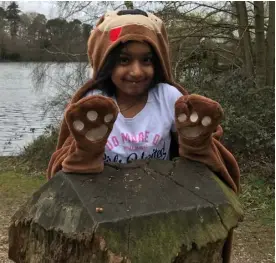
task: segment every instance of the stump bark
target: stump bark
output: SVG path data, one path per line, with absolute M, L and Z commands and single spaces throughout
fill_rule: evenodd
M 157 160 L 137 161 L 126 165 L 114 164 L 106 165 L 103 173 L 91 175 L 67 174 L 60 172 L 36 192 L 13 216 L 9 231 L 9 258 L 16 262 L 25 263 L 51 262 L 60 263 L 117 263 L 121 262 L 136 263 L 192 263 L 223 263 L 222 255 L 223 247 L 229 234 L 242 218 L 242 209 L 234 192 L 230 189 L 204 165 L 196 162 L 178 159 L 174 161 L 163 161 Z

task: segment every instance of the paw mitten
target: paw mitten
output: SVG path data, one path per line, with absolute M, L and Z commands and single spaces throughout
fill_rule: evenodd
M 64 172 L 87 173 L 98 173 L 103 171 L 104 164 L 103 160 L 106 142 L 109 135 L 112 130 L 113 126 L 118 114 L 118 107 L 112 99 L 99 95 L 95 96 L 88 96 L 69 106 L 65 113 L 65 118 L 71 134 L 74 140 L 69 151 L 69 154 L 62 163 L 62 169 Z
M 205 97 L 193 94 L 183 96 L 178 99 L 175 104 L 175 121 L 179 139 L 179 152 L 180 156 L 206 164 L 212 170 L 221 176 L 224 181 L 236 192 L 238 192 L 239 182 L 236 178 L 239 178 L 239 170 L 235 168 L 235 174 L 230 175 L 226 163 L 235 166 L 237 166 L 236 162 L 231 153 L 226 150 L 219 141 L 216 140 L 213 136 L 223 116 L 223 111 L 219 103 Z M 230 163 L 228 159 L 232 160 Z

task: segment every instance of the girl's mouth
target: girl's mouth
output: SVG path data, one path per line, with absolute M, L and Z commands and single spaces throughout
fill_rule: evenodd
M 146 83 L 145 82 L 145 80 L 137 81 L 131 81 L 127 80 L 125 81 L 133 85 L 138 85 Z

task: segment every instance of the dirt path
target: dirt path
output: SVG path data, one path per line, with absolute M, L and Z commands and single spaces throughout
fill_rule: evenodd
M 5 207 L 1 206 L 0 213 L 0 227 L 1 225 L 0 234 L 0 263 L 11 263 L 14 261 L 9 260 L 8 257 L 8 232 L 9 220 L 12 215 L 12 211 L 15 211 L 17 208 L 19 204 L 18 203 L 14 203 L 14 204 L 8 207 L 6 205 Z
M 268 225 L 264 224 L 257 220 L 257 218 L 251 215 L 247 214 L 245 220 L 239 226 L 235 231 L 234 247 L 233 250 L 232 263 L 275 263 L 274 250 L 275 241 L 274 232 L 274 228 L 272 225 Z
M 274 224 L 267 224 L 261 221 L 259 217 L 260 213 L 256 213 L 246 214 L 244 222 L 240 223 L 239 227 L 235 230 L 234 251 L 233 249 L 232 263 L 270 263 L 274 262 Z M 12 190 L 7 188 L 7 182 L 1 178 L 2 175 L 0 174 L 0 197 L 1 201 L 0 212 L 0 263 L 13 263 L 8 258 L 8 232 L 9 220 L 15 211 L 27 198 L 37 185 L 41 184 L 41 180 L 37 182 L 28 189 L 26 189 L 26 185 L 30 186 L 30 182 L 19 182 L 17 177 L 12 184 Z M 33 180 L 35 179 L 31 178 L 29 179 Z

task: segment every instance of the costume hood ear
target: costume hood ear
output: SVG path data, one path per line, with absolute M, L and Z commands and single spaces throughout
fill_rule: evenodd
M 104 20 L 104 17 L 106 16 L 103 15 L 96 24 L 96 27 L 100 25 Z

